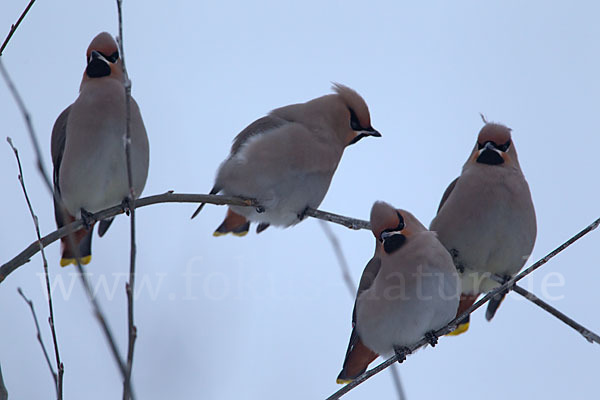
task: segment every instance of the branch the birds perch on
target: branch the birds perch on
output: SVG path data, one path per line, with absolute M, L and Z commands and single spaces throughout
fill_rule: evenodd
M 136 209 L 154 204 L 169 203 L 206 203 L 218 205 L 230 205 L 256 207 L 260 205 L 254 200 L 228 196 L 200 194 L 193 194 L 175 193 L 171 191 L 165 193 L 137 199 L 134 205 Z M 34 242 L 12 259 L 0 266 L 0 283 L 11 273 L 20 266 L 28 262 L 32 256 L 39 252 L 40 246 L 45 247 L 52 243 L 84 226 L 83 219 L 79 219 L 54 231 Z M 315 218 L 339 224 L 347 227 L 351 229 L 369 229 L 369 224 L 367 221 L 346 217 L 336 214 L 319 210 L 308 209 L 305 215 Z M 115 216 L 124 212 L 123 207 L 118 205 L 93 214 L 93 218 L 97 221 Z

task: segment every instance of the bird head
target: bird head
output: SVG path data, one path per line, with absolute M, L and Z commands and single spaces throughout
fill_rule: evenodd
M 346 86 L 334 82 L 333 88 L 339 100 L 343 103 L 345 109 L 342 133 L 345 146 L 351 145 L 368 136 L 381 137 L 381 134 L 371 126 L 370 115 L 368 107 L 363 98 L 354 90 Z
M 486 123 L 479 133 L 477 142 L 469 159 L 469 163 L 474 163 L 495 166 L 505 166 L 517 163 L 516 151 L 512 142 L 510 128 L 500 124 L 492 123 Z
M 83 81 L 90 79 L 101 78 L 107 76 L 122 80 L 122 67 L 117 44 L 113 37 L 108 32 L 102 32 L 95 37 L 90 44 L 87 50 L 86 55 L 87 66 L 84 74 Z
M 401 209 L 396 209 L 389 204 L 381 201 L 376 201 L 372 207 L 370 218 L 371 228 L 379 247 L 381 245 L 386 254 L 390 254 L 401 248 L 410 237 L 419 231 L 427 229 L 410 213 Z

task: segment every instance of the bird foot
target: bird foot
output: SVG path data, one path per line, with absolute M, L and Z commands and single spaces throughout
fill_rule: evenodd
M 90 229 L 92 225 L 96 222 L 96 220 L 93 214 L 82 208 L 80 209 L 81 217 L 84 227 L 88 230 Z
M 398 359 L 398 363 L 401 363 L 406 360 L 406 356 L 412 354 L 411 349 L 405 346 L 394 346 L 394 351 Z
M 308 211 L 309 207 L 307 206 L 301 213 L 297 214 L 297 217 L 299 221 L 301 221 L 306 218 L 306 215 Z
M 124 213 L 128 216 L 130 215 L 130 213 L 132 205 L 131 199 L 128 197 L 127 197 L 123 199 L 120 205 L 121 208 Z
M 438 342 L 438 337 L 433 330 L 425 333 L 425 338 L 431 346 L 431 347 L 435 347 Z
M 459 256 L 459 251 L 456 249 L 451 249 L 450 248 L 449 253 L 453 259 L 453 261 L 458 272 L 462 274 L 465 270 L 464 266 L 460 262 L 458 258 Z

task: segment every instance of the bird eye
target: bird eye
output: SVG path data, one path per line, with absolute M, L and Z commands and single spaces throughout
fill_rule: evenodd
M 355 113 L 352 108 L 348 108 L 350 113 L 351 118 L 350 123 L 351 129 L 355 131 L 359 131 L 362 130 L 361 126 Z
M 510 146 L 511 142 L 509 139 L 507 142 L 501 145 L 496 145 L 496 143 L 492 141 L 488 141 L 483 144 L 482 144 L 478 142 L 478 150 L 480 150 L 484 148 L 487 143 L 491 143 L 492 144 L 494 148 L 503 152 L 506 152 Z
M 401 231 L 405 228 L 405 224 L 404 219 L 400 213 L 398 212 L 397 211 L 397 215 L 399 219 L 399 225 L 394 230 Z
M 116 51 L 109 56 L 105 56 L 105 57 L 109 62 L 114 63 L 119 59 L 119 55 L 118 51 Z
M 497 146 L 497 149 L 503 152 L 506 152 L 510 146 L 511 142 L 509 139 L 507 142 L 499 146 Z

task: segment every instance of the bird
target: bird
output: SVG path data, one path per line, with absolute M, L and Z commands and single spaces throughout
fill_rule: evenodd
M 258 222 L 257 233 L 262 232 L 271 225 L 285 227 L 296 224 L 304 219 L 307 208 L 317 208 L 325 196 L 345 148 L 368 136 L 381 137 L 380 133 L 372 127 L 368 106 L 361 96 L 351 88 L 337 83 L 333 85 L 333 93 L 302 103 L 289 105 L 272 110 L 268 115 L 253 122 L 240 132 L 234 139 L 229 156 L 220 164 L 211 194 L 222 193 L 226 195 L 258 200 L 259 207 L 229 206 L 225 219 L 212 235 L 219 236 L 230 233 L 241 237 L 248 233 L 251 221 Z M 193 219 L 203 207 L 203 202 L 192 216 Z
M 376 245 L 374 255 L 365 268 L 358 287 L 352 320 L 352 331 L 342 370 L 336 379 L 339 384 L 348 383 L 366 371 L 368 365 L 380 355 L 398 354 L 398 361 L 402 362 L 410 351 L 408 347 L 424 337 L 433 347 L 437 342 L 435 331 L 445 326 L 454 319 L 458 307 L 460 294 L 460 281 L 451 257 L 432 231 L 427 230 L 413 214 L 401 209 L 396 209 L 388 203 L 377 201 L 372 207 L 370 221 Z
M 108 32 L 102 32 L 93 38 L 86 52 L 86 65 L 77 99 L 60 113 L 53 127 L 51 141 L 51 154 L 53 163 L 54 203 L 56 224 L 59 228 L 79 218 L 84 219 L 84 227 L 61 240 L 62 253 L 60 265 L 77 264 L 77 257 L 83 266 L 91 261 L 91 242 L 94 224 L 91 214 L 127 201 L 130 195 L 125 151 L 126 115 L 126 98 L 121 60 L 116 42 Z M 134 197 L 138 197 L 144 188 L 148 173 L 149 161 L 149 145 L 146 131 L 139 108 L 132 96 L 130 102 L 131 167 Z M 104 235 L 112 222 L 113 218 L 100 221 L 98 233 Z
M 449 184 L 442 197 L 437 214 L 430 224 L 430 230 L 435 231 L 440 241 L 451 254 L 462 281 L 462 294 L 457 316 L 461 314 L 475 302 L 480 294 L 491 290 L 500 284 L 489 277 L 494 273 L 505 279 L 513 277 L 523 266 L 530 255 L 534 246 L 537 232 L 535 211 L 529 187 L 520 166 L 510 128 L 498 123 L 487 122 L 483 125 L 473 149 L 462 169 L 461 175 Z M 486 320 L 491 320 L 507 292 L 502 292 L 491 298 L 486 311 Z M 469 329 L 469 317 L 461 320 L 453 335 L 461 334 Z

